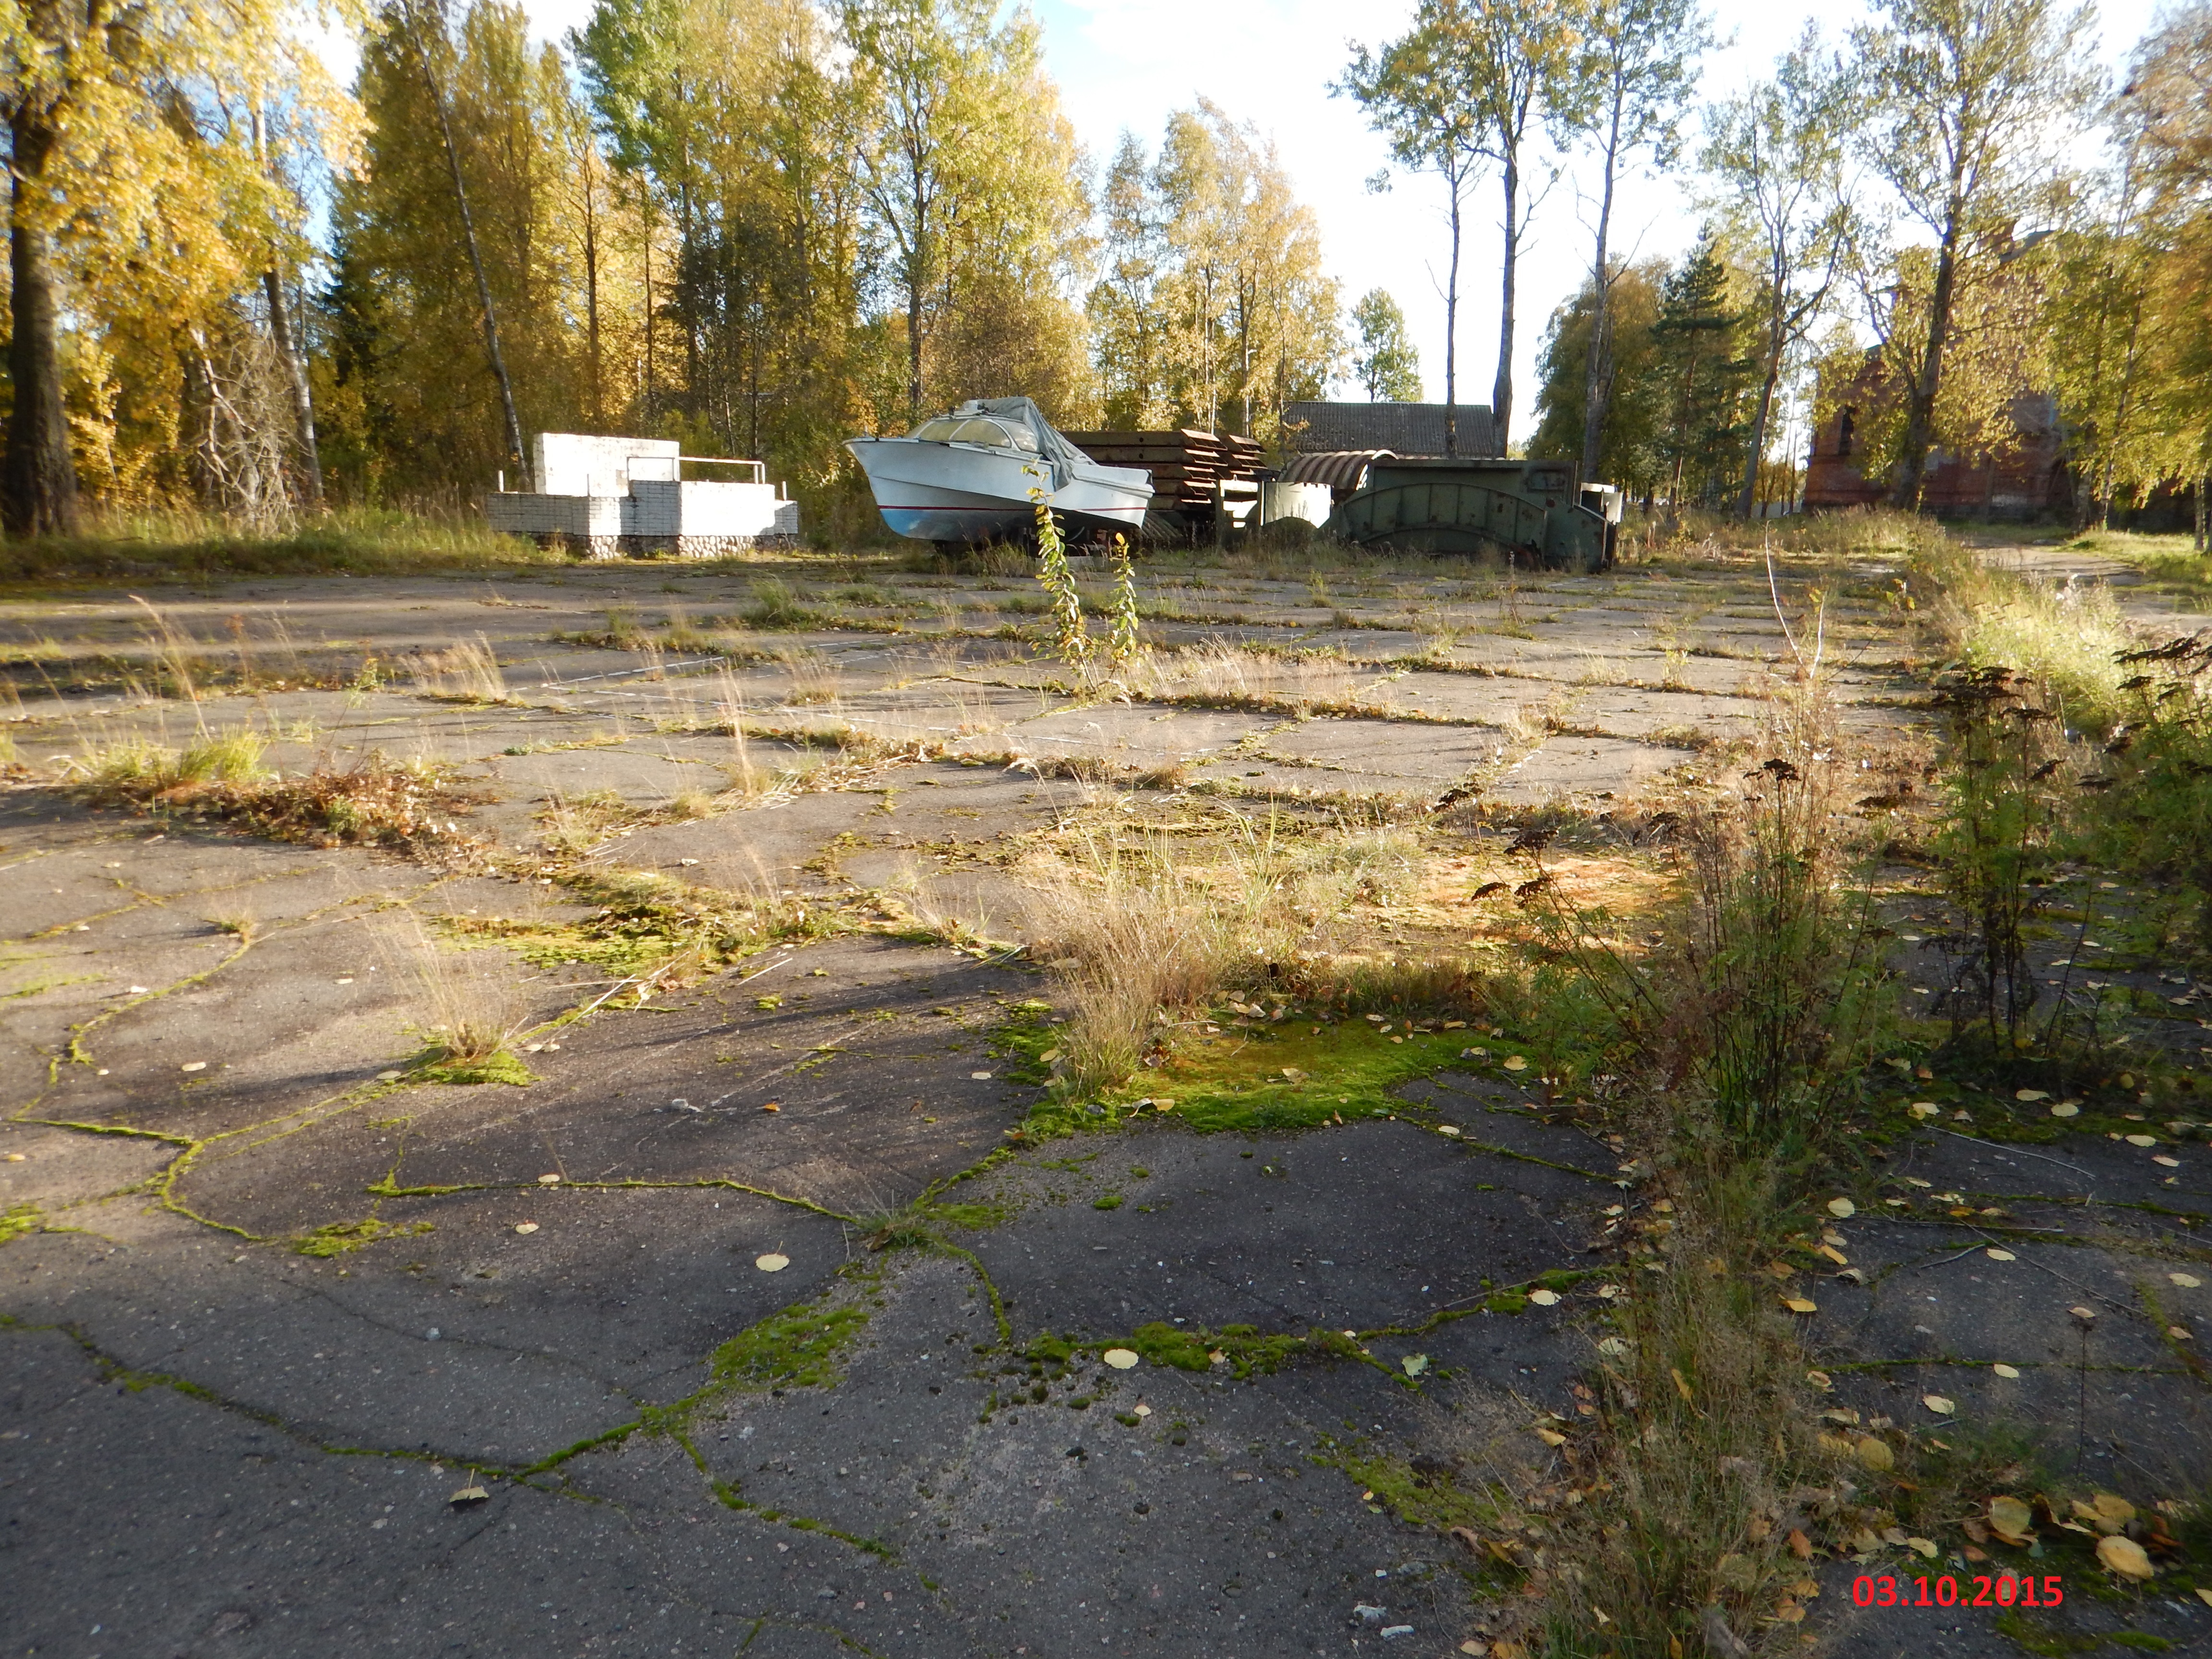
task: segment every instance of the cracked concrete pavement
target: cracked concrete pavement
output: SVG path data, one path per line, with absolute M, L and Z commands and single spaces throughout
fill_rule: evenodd
M 1300 1134 L 1197 1135 L 1170 1121 L 1017 1150 L 970 1176 L 1038 1099 L 998 1034 L 1051 998 L 1048 982 L 1002 953 L 869 932 L 775 949 L 639 1007 L 601 1008 L 536 1046 L 526 1086 L 396 1081 L 426 1018 L 409 917 L 572 921 L 580 909 L 516 865 L 503 877 L 89 807 L 53 781 L 92 750 L 252 726 L 289 769 L 382 753 L 444 761 L 476 794 L 466 832 L 518 859 L 540 846 L 549 810 L 594 792 L 652 811 L 748 766 L 801 780 L 749 809 L 624 825 L 590 856 L 750 901 L 840 903 L 885 891 L 989 939 L 1021 936 L 1024 841 L 1126 787 L 1261 811 L 1321 800 L 1409 812 L 1455 787 L 1501 807 L 1607 811 L 1714 763 L 1756 726 L 1786 652 L 1762 578 L 1723 569 L 1523 582 L 1348 574 L 1328 597 L 1261 572 L 1154 583 L 1152 631 L 1166 644 L 1343 651 L 1310 672 L 1244 663 L 1244 690 L 1198 671 L 1128 702 L 1073 702 L 1019 642 L 988 637 L 1018 580 L 892 576 L 839 628 L 758 635 L 726 678 L 592 640 L 617 610 L 638 629 L 744 605 L 742 574 L 617 566 L 484 579 L 265 580 L 154 595 L 175 629 L 242 656 L 257 690 L 195 703 L 145 695 L 160 653 L 119 594 L 9 600 L 0 629 L 72 691 L 25 696 L 0 824 L 9 1117 L 0 1135 L 0 1565 L 12 1650 L 73 1656 L 444 1653 L 1309 1654 L 1379 1645 L 1361 1603 L 1413 1627 L 1390 1651 L 1454 1652 L 1475 1594 L 1448 1542 L 1382 1514 L 1340 1466 L 1348 1449 L 1413 1451 L 1449 1407 L 1531 1457 L 1530 1412 L 1569 1410 L 1595 1286 L 1512 1316 L 1479 1310 L 1488 1289 L 1603 1261 L 1613 1153 L 1497 1079 L 1446 1072 L 1401 1090 L 1401 1114 Z M 2139 1308 L 2142 1275 L 2201 1246 L 2173 1218 L 2209 1200 L 2201 1146 L 2177 1176 L 2100 1139 L 2047 1169 L 1930 1133 L 1898 1170 L 1911 1201 L 1847 1229 L 1871 1282 L 1826 1289 L 1816 1341 L 1867 1359 L 1838 1389 L 1866 1409 L 1900 1413 L 1938 1377 L 1961 1409 L 2071 1425 L 2086 1386 L 2124 1434 L 2080 1435 L 2083 1455 L 2167 1480 L 2210 1446 L 2201 1384 L 2135 1314 L 2112 1314 L 2086 1370 L 2060 1304 L 2079 1293 Z M 1039 1338 L 1097 1342 L 1147 1324 L 1367 1332 L 1371 1364 L 1303 1358 L 1272 1373 L 1030 1361 Z M 1913 666 L 1898 659 L 1870 571 L 1832 615 L 1846 716 L 1879 740 L 1910 738 Z M 589 1003 L 607 972 L 480 941 L 467 954 L 534 1021 Z M 733 1353 L 789 1310 L 849 1318 L 815 1382 L 751 1386 Z M 2087 1289 L 2002 1296 L 1972 1228 L 1920 1194 L 1954 1191 L 2066 1236 L 2016 1248 L 2008 1276 L 2064 1274 Z M 393 666 L 482 634 L 515 701 L 471 707 L 407 690 Z M 939 749 L 804 787 L 838 726 Z M 870 1249 L 886 1218 L 924 1197 L 951 1202 L 939 1251 Z M 743 754 L 705 727 L 735 708 L 758 730 Z M 1888 1652 L 1846 1619 L 1841 1651 Z

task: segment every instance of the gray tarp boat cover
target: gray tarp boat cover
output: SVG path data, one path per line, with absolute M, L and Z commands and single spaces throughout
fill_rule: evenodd
M 974 400 L 961 404 L 953 414 L 983 414 L 1004 422 L 1018 422 L 1027 426 L 1037 441 L 1039 453 L 1054 464 L 1056 488 L 1078 465 L 1096 465 L 1089 458 L 1066 440 L 1048 423 L 1036 404 L 1026 396 Z

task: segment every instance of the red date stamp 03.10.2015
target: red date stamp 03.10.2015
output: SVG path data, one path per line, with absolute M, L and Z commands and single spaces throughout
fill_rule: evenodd
M 2062 1576 L 2054 1574 L 2039 1577 L 2008 1574 L 1978 1575 L 1964 1580 L 1949 1574 L 1907 1577 L 1862 1575 L 1853 1579 L 1852 1599 L 1855 1606 L 1917 1608 L 1966 1607 L 2000 1608 L 2062 1606 L 2064 1597 Z

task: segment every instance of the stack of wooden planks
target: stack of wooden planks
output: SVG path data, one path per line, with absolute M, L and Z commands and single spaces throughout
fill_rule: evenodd
M 1159 431 L 1066 431 L 1061 434 L 1093 459 L 1105 465 L 1147 468 L 1152 474 L 1152 510 L 1212 514 L 1217 497 L 1217 486 L 1225 482 L 1251 479 L 1261 463 L 1262 451 L 1257 441 L 1234 434 L 1181 429 Z

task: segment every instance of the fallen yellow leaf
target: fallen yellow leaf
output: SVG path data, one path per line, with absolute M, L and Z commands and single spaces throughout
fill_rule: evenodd
M 1670 1373 L 1674 1385 L 1680 1396 L 1686 1402 L 1693 1401 L 1692 1390 L 1679 1367 L 1670 1367 Z
M 2158 1144 L 2155 1137 L 2143 1134 L 2130 1134 L 2124 1137 L 2125 1143 L 2140 1148 L 2152 1147 Z
M 758 1270 L 767 1273 L 781 1272 L 790 1265 L 790 1259 L 783 1254 L 770 1252 L 757 1257 L 755 1265 Z
M 2140 1545 L 2121 1534 L 2115 1534 L 2100 1539 L 2097 1547 L 2098 1558 L 2107 1571 L 2132 1582 L 2146 1582 L 2154 1576 L 2155 1571 L 2146 1553 Z
M 1554 1306 L 1561 1300 L 1558 1293 L 1547 1288 L 1540 1287 L 1528 1292 L 1528 1300 L 1540 1306 Z
M 1856 1450 L 1859 1461 L 1865 1467 L 1878 1471 L 1887 1471 L 1894 1468 L 1894 1455 L 1888 1444 L 1878 1437 L 1869 1436 L 1862 1438 L 1856 1443 Z
M 1832 1215 L 1839 1218 L 1848 1218 L 1856 1214 L 1856 1206 L 1853 1201 L 1846 1197 L 1837 1197 L 1828 1201 L 1826 1208 Z
M 1139 1354 L 1125 1347 L 1114 1347 L 1104 1351 L 1101 1357 L 1106 1364 L 1116 1370 L 1127 1370 L 1133 1368 L 1139 1362 Z
M 2015 1254 L 2008 1250 L 1995 1247 L 1986 1249 L 1985 1254 L 1989 1259 L 2002 1261 L 2010 1261 L 2017 1259 Z
M 1990 1500 L 1989 1516 L 1990 1531 L 2005 1543 L 2023 1547 L 2033 1539 L 2032 1510 L 2025 1502 L 2009 1496 L 1999 1496 Z
M 1950 1415 L 1955 1412 L 1955 1404 L 1951 1399 L 1937 1395 L 1930 1394 L 1923 1396 L 1923 1403 L 1931 1412 L 1943 1415 Z
M 1528 1063 L 1525 1058 L 1516 1054 L 1507 1056 L 1503 1062 L 1504 1068 L 1510 1071 L 1519 1072 L 1526 1069 Z
M 2010 1380 L 2018 1380 L 2021 1374 L 2016 1368 L 2008 1364 L 1999 1362 L 1992 1364 L 1993 1374 L 2001 1378 Z
M 2049 1109 L 2050 1115 L 2059 1118 L 2069 1118 L 2078 1115 L 2079 1106 L 2072 1103 L 2062 1103 L 2052 1105 Z
M 1921 1537 L 1908 1537 L 1905 1541 L 1906 1547 L 1927 1559 L 1933 1559 L 1939 1554 L 1939 1547 L 1934 1540 Z
M 1818 1312 L 1817 1304 L 1807 1297 L 1784 1297 L 1784 1304 L 1790 1311 L 1800 1315 L 1811 1315 Z
M 2049 1099 L 2047 1091 L 2025 1088 L 2016 1091 L 2015 1100 L 2026 1103 L 2031 1103 Z
M 2203 1281 L 2194 1275 L 2181 1272 L 2174 1272 L 2168 1274 L 2170 1283 L 2179 1288 L 2191 1289 L 2199 1288 Z
M 1539 1439 L 1548 1446 L 1557 1447 L 1565 1444 L 1566 1437 L 1553 1430 L 1540 1427 L 1534 1431 Z
M 539 1230 L 538 1224 L 528 1220 L 516 1224 L 514 1230 L 519 1235 L 531 1235 Z

